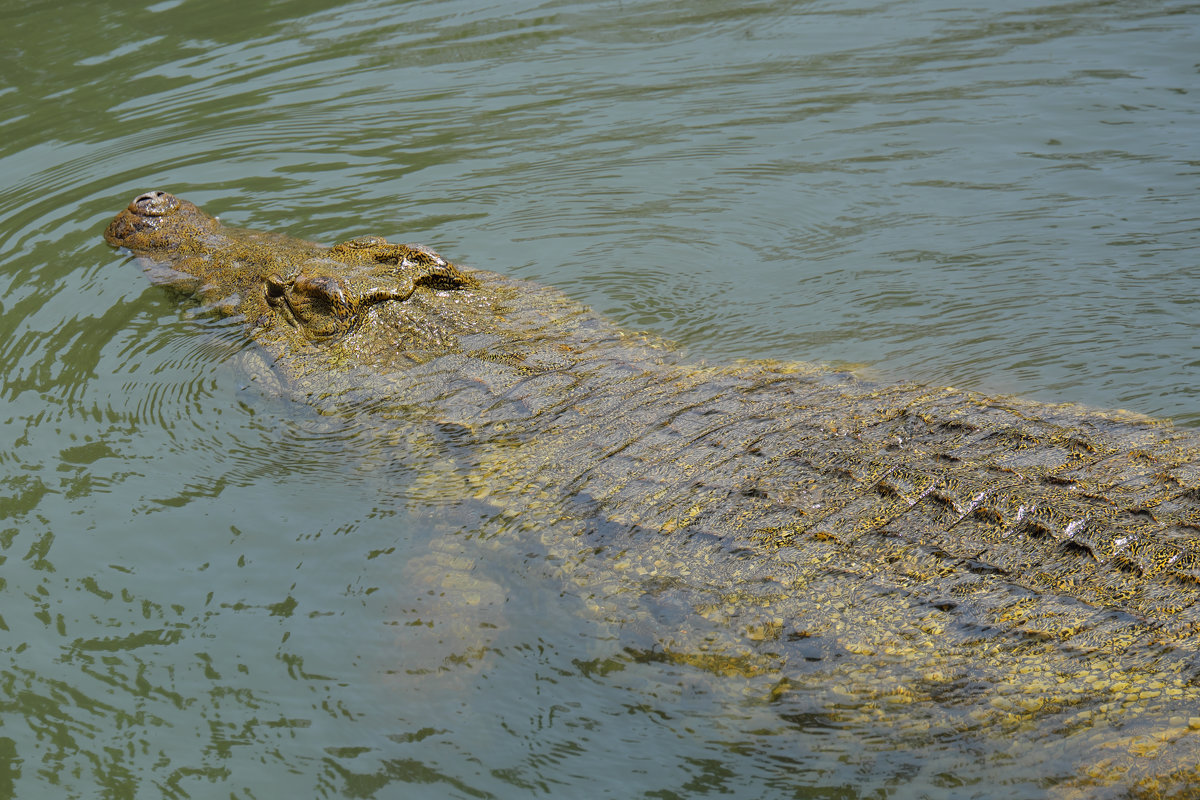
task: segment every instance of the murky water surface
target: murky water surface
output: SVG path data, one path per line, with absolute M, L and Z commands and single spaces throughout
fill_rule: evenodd
M 0 3 L 0 375 L 0 797 L 572 797 L 840 797 L 1037 796 L 1089 768 L 1072 738 L 1055 745 L 1054 731 L 1015 729 L 1004 747 L 921 735 L 922 713 L 897 700 L 879 727 L 849 722 L 835 668 L 780 714 L 755 682 L 646 658 L 538 567 L 538 552 L 487 546 L 496 511 L 477 498 L 430 498 L 424 453 L 385 453 L 368 429 L 251 388 L 233 358 L 248 347 L 237 329 L 198 319 L 100 241 L 103 224 L 139 190 L 169 188 L 234 223 L 328 241 L 368 232 L 430 244 L 463 263 L 556 285 L 629 327 L 655 330 L 705 358 L 763 357 L 866 365 L 871 374 L 1140 412 L 1200 425 L 1200 218 L 1199 5 L 1187 2 L 549 2 L 198 2 Z

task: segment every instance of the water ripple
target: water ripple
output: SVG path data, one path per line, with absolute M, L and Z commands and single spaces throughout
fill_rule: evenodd
M 539 580 L 547 564 L 534 530 L 517 553 L 499 543 L 523 526 L 452 478 L 471 465 L 449 426 L 365 433 L 353 415 L 324 414 L 249 382 L 239 364 L 254 355 L 237 331 L 192 316 L 98 239 L 105 223 L 140 190 L 176 190 L 232 222 L 327 241 L 367 232 L 430 243 L 455 260 L 560 286 L 630 327 L 656 330 L 706 358 L 759 357 L 861 364 L 884 376 L 1134 409 L 1200 426 L 1200 356 L 1197 351 L 1196 40 L 1200 17 L 1193 2 L 825 2 L 413 2 L 195 3 L 116 4 L 85 0 L 65 14 L 55 4 L 8 3 L 0 62 L 0 395 L 0 556 L 6 697 L 0 755 L 0 795 L 251 794 L 365 796 L 413 790 L 464 795 L 739 793 L 764 797 L 860 791 L 946 793 L 955 782 L 1026 796 L 1083 779 L 1081 729 L 1013 736 L 1015 759 L 927 729 L 902 694 L 847 685 L 834 660 L 814 647 L 787 698 L 656 658 L 653 636 L 589 616 L 587 591 Z M 885 711 L 877 724 L 849 724 L 831 709 L 838 688 L 853 707 Z M 502 599 L 497 617 L 471 616 L 470 592 Z

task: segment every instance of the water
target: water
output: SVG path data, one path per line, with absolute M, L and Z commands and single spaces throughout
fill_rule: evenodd
M 75 3 L 69 9 L 9 0 L 0 40 L 0 363 L 4 374 L 0 496 L 0 796 L 127 797 L 251 796 L 416 797 L 618 796 L 877 797 L 1038 795 L 1080 769 L 1069 746 L 978 754 L 946 741 L 906 746 L 904 720 L 873 732 L 839 728 L 823 687 L 814 687 L 811 715 L 784 721 L 735 682 L 723 688 L 681 666 L 639 659 L 521 554 L 486 547 L 488 507 L 465 499 L 448 518 L 432 513 L 422 452 L 388 462 L 366 432 L 253 389 L 234 365 L 241 337 L 198 320 L 100 242 L 102 225 L 139 190 L 169 188 L 233 222 L 327 242 L 368 232 L 432 244 L 456 261 L 557 285 L 631 328 L 653 329 L 706 358 L 763 357 L 861 364 L 873 374 L 1145 413 L 1200 425 L 1198 133 L 1196 50 L 1200 5 L 1189 3 L 739 3 L 227 2 Z M 455 630 L 454 591 L 428 593 L 440 576 L 461 576 L 463 554 L 483 596 L 485 641 L 464 641 Z

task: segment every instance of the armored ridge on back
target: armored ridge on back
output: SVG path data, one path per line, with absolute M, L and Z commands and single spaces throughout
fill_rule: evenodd
M 991 736 L 1036 727 L 1037 735 L 1096 738 L 1094 759 L 1070 786 L 1125 786 L 1166 793 L 1200 778 L 1200 693 L 1196 639 L 1200 610 L 1200 435 L 1134 416 L 910 385 L 882 385 L 799 364 L 747 363 L 724 367 L 690 363 L 653 337 L 631 334 L 548 288 L 454 265 L 429 249 L 365 236 L 329 248 L 279 235 L 227 228 L 195 206 L 162 191 L 139 195 L 107 228 L 105 239 L 142 257 L 156 279 L 193 294 L 217 313 L 239 316 L 282 390 L 330 408 L 377 396 L 362 424 L 405 421 L 433 436 L 448 430 L 476 451 L 460 486 L 515 520 L 511 533 L 535 539 L 562 577 L 604 615 L 650 634 L 654 657 L 768 681 L 773 702 L 788 703 L 794 687 L 819 679 L 845 688 L 852 697 L 837 713 L 911 730 L 898 720 L 920 718 L 925 737 L 945 731 Z

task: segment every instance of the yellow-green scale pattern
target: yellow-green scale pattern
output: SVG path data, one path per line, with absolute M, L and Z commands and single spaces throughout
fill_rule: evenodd
M 259 348 L 246 354 L 248 373 L 268 387 L 305 399 L 331 414 L 349 414 L 394 453 L 425 453 L 415 496 L 468 498 L 490 509 L 481 552 L 537 552 L 537 563 L 624 641 L 631 658 L 662 662 L 711 676 L 713 689 L 773 709 L 781 721 L 813 718 L 879 732 L 863 745 L 881 752 L 935 741 L 987 739 L 1018 762 L 1030 752 L 1063 747 L 1087 757 L 1066 776 L 1047 776 L 1047 789 L 1068 798 L 1116 788 L 1141 796 L 1183 796 L 1200 781 L 1200 435 L 1129 414 L 984 396 L 947 388 L 878 383 L 808 365 L 767 362 L 695 364 L 652 336 L 625 332 L 550 288 L 452 265 L 430 249 L 366 236 L 332 247 L 225 227 L 193 205 L 160 191 L 137 197 L 110 225 L 105 238 L 143 258 L 153 276 L 221 314 L 239 317 Z M 470 608 L 503 606 L 502 592 L 471 574 L 470 561 L 437 544 L 406 578 L 430 583 L 448 602 L 420 613 L 458 615 L 464 635 L 503 624 L 471 622 Z M 462 650 L 482 659 L 488 642 L 477 645 Z

